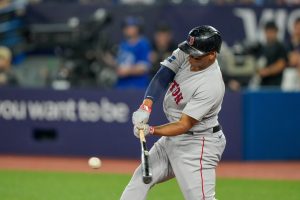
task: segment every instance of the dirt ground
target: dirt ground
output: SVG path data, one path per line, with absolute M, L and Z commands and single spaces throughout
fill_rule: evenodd
M 102 158 L 102 167 L 98 169 L 92 169 L 87 165 L 88 158 L 80 157 L 82 158 L 74 157 L 56 157 L 34 156 L 0 155 L 0 169 L 28 170 L 35 171 L 55 171 L 76 172 L 99 173 L 108 173 L 131 174 L 140 162 L 137 160 L 109 159 Z M 266 179 L 289 180 L 300 180 L 300 161 L 295 162 L 221 162 L 217 169 L 217 177 L 236 178 Z

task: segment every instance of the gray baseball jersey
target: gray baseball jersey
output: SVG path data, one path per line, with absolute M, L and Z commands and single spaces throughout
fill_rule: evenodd
M 219 66 L 217 61 L 204 70 L 194 72 L 190 70 L 190 65 L 188 61 L 188 55 L 177 48 L 172 55 L 161 63 L 163 65 L 174 71 L 176 75 L 165 96 L 163 105 L 165 114 L 170 122 L 178 121 L 183 113 L 190 116 L 200 121 L 189 131 L 194 134 L 186 134 L 170 137 L 161 137 L 150 150 L 150 162 L 152 167 L 153 179 L 152 183 L 147 185 L 142 182 L 142 177 L 140 165 L 136 170 L 132 178 L 121 196 L 121 200 L 145 200 L 149 189 L 156 184 L 163 182 L 175 177 L 186 200 L 215 200 L 215 179 L 216 181 L 215 168 L 220 160 L 226 144 L 226 140 L 222 130 L 214 132 L 212 128 L 218 124 L 218 114 L 220 110 L 225 90 Z M 163 200 L 164 196 L 159 199 Z
M 188 61 L 188 55 L 179 49 L 174 51 L 172 56 L 162 62 L 161 64 L 173 70 L 176 74 L 175 78 L 165 96 L 163 105 L 166 116 L 170 122 L 178 121 L 183 113 L 190 116 L 199 121 L 199 123 L 194 126 L 191 131 L 202 132 L 217 125 L 218 123 L 218 117 L 217 115 L 221 109 L 221 104 L 223 99 L 225 88 L 220 69 L 217 61 L 212 65 L 204 70 L 195 72 L 190 72 L 190 65 Z

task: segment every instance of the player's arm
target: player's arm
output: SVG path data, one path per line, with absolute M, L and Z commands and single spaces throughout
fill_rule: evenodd
M 152 104 L 165 92 L 168 87 L 170 82 L 172 82 L 176 74 L 179 70 L 179 67 L 182 66 L 182 65 L 185 60 L 185 53 L 183 52 L 178 48 L 171 54 L 173 55 L 167 58 L 162 62 L 161 63 L 161 67 L 151 81 L 146 91 L 143 102 L 139 109 L 135 112 L 133 114 L 132 118 L 133 124 L 142 123 L 140 122 L 146 123 L 148 122 L 151 111 Z
M 151 100 L 152 104 L 153 103 L 165 92 L 169 85 L 173 80 L 175 76 L 175 72 L 170 69 L 170 68 L 163 66 L 161 66 L 161 67 L 151 81 L 145 93 L 144 99 L 148 101 L 145 102 L 149 102 Z
M 216 101 L 220 101 L 223 97 L 223 93 L 218 84 L 214 85 L 210 83 L 210 86 L 213 88 L 203 87 L 206 89 L 199 89 L 195 92 L 193 96 L 186 105 L 182 112 L 180 119 L 176 122 L 169 123 L 159 126 L 149 126 L 148 124 L 144 125 L 139 123 L 134 129 L 145 129 L 145 135 L 150 134 L 161 136 L 173 136 L 182 134 L 188 132 L 192 127 L 203 119 L 212 108 Z M 137 131 L 135 131 L 135 136 Z M 206 85 L 201 85 L 204 86 Z
M 164 136 L 173 136 L 180 135 L 187 132 L 188 131 L 199 121 L 185 114 L 182 114 L 181 118 L 179 121 L 166 124 L 159 126 L 152 127 L 153 131 L 152 133 L 153 135 Z
M 139 109 L 135 112 L 133 114 L 132 118 L 133 124 L 142 123 L 147 123 L 150 115 L 152 106 L 155 101 L 165 92 L 168 87 L 170 82 L 172 82 L 175 76 L 175 72 L 168 68 L 169 67 L 162 66 L 161 67 L 151 81 L 146 91 L 143 102 Z
M 161 67 L 153 78 L 148 87 L 146 91 L 144 99 L 148 99 L 152 101 L 147 101 L 144 103 L 148 103 L 152 105 L 166 90 L 171 82 L 172 82 L 176 74 L 179 70 L 179 67 L 182 66 L 186 56 L 184 52 L 183 52 L 178 48 L 173 52 L 171 56 L 167 58 L 162 62 L 161 63 Z

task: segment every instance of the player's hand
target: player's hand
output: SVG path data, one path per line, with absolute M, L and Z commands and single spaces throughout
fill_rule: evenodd
M 134 134 L 138 139 L 139 137 L 139 130 L 143 130 L 144 132 L 145 137 L 150 134 L 153 134 L 154 130 L 154 128 L 153 127 L 148 125 L 149 124 L 139 123 L 135 125 L 134 126 Z
M 139 123 L 144 123 L 144 124 L 148 122 L 149 120 L 150 115 L 151 111 L 151 108 L 143 104 L 142 104 L 138 110 L 133 113 L 132 117 L 132 121 L 134 125 L 138 124 Z

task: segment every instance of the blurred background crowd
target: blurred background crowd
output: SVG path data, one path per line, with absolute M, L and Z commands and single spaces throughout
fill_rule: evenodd
M 34 3 L 51 2 L 61 2 L 59 3 L 68 2 L 78 2 L 83 4 L 94 3 L 116 4 L 145 4 L 149 5 L 154 4 L 175 4 L 192 3 L 205 5 L 208 4 L 217 4 L 221 5 L 228 4 L 243 4 L 250 5 L 248 4 L 259 5 L 296 5 L 300 3 L 300 1 L 298 0 L 17 0 L 15 1 L 24 2 Z M 2 0 L 5 1 L 10 1 L 8 0 Z
M 300 0 L 190 0 L 186 1 L 178 0 L 59 0 L 0 0 L 0 85 L 16 87 L 50 87 L 56 89 L 83 88 L 145 88 L 160 66 L 160 62 L 169 56 L 183 38 L 176 38 L 172 25 L 163 20 L 156 22 L 151 34 L 145 32 L 148 22 L 140 15 L 129 15 L 122 17 L 122 21 L 118 25 L 122 39 L 117 42 L 111 39 L 111 31 L 110 26 L 115 17 L 101 7 L 91 14 L 89 19 L 83 22 L 75 15 L 63 23 L 33 24 L 27 23 L 28 6 L 38 4 L 69 3 L 92 4 L 107 6 L 125 4 L 149 6 L 162 4 L 166 5 L 197 4 L 201 5 L 212 4 L 221 5 L 228 4 L 264 5 L 281 6 L 300 5 Z M 278 36 L 279 27 L 275 19 L 266 21 L 262 26 L 264 39 L 255 41 L 242 40 L 236 42 L 232 45 L 228 45 L 226 39 L 218 59 L 222 68 L 224 79 L 228 89 L 236 91 L 246 88 L 256 89 L 263 88 L 279 89 L 296 91 L 300 89 L 300 16 L 293 21 L 291 33 L 282 39 Z

